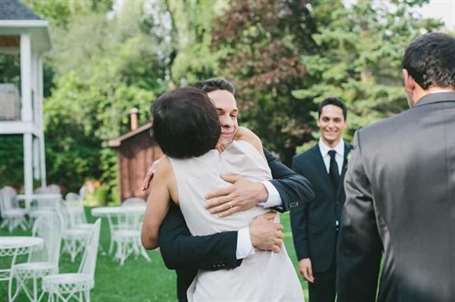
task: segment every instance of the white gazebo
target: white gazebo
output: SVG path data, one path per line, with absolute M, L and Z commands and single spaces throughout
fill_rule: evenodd
M 20 57 L 20 84 L 0 83 L 0 135 L 23 135 L 24 171 L 24 192 L 27 196 L 33 193 L 33 179 L 41 181 L 41 185 L 46 186 L 46 175 L 43 126 L 43 66 L 42 57 L 44 53 L 50 49 L 50 40 L 47 21 L 43 20 L 18 0 L 0 0 L 0 54 L 15 55 Z

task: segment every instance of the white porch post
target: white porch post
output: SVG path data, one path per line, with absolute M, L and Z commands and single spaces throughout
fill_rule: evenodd
M 31 91 L 32 111 L 34 126 L 37 130 L 37 133 L 33 137 L 32 161 L 33 165 L 33 180 L 40 180 L 40 149 L 39 142 L 41 129 L 40 124 L 40 110 L 41 110 L 37 93 L 38 85 L 38 57 L 36 51 L 32 46 L 31 61 Z
M 38 80 L 38 85 L 36 95 L 40 110 L 39 111 L 38 124 L 40 128 L 39 132 L 40 154 L 40 162 L 41 184 L 43 187 L 47 186 L 46 173 L 45 151 L 44 130 L 44 123 L 43 114 L 44 110 L 43 97 L 44 93 L 43 76 L 43 62 L 41 56 L 38 56 L 37 62 Z
M 31 39 L 29 34 L 21 34 L 20 43 L 21 78 L 22 119 L 23 122 L 33 122 L 31 87 Z M 33 184 L 32 161 L 32 134 L 29 132 L 24 134 L 24 141 L 23 145 L 24 149 L 24 192 L 27 196 L 33 193 Z

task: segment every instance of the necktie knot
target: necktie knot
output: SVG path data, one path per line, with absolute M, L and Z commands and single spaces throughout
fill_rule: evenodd
M 328 154 L 330 157 L 330 159 L 335 159 L 336 153 L 336 151 L 334 150 L 330 150 L 329 149 Z

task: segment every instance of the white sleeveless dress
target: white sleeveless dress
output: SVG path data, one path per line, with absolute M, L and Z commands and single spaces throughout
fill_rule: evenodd
M 183 160 L 169 158 L 176 178 L 179 202 L 180 207 L 192 235 L 206 235 L 224 231 L 235 231 L 248 226 L 253 218 L 266 212 L 263 208 L 258 207 L 223 218 L 210 214 L 205 207 L 205 201 L 204 197 L 207 193 L 229 185 L 219 176 L 234 173 L 255 181 L 271 180 L 271 173 L 266 161 L 252 145 L 244 141 L 235 141 L 220 154 L 217 150 L 212 150 L 200 157 Z M 243 260 L 239 267 L 229 270 L 207 271 L 199 271 L 187 293 L 189 302 L 198 301 L 255 301 L 259 302 L 270 301 L 304 301 L 303 292 L 295 270 L 283 245 L 280 253 L 259 251 Z

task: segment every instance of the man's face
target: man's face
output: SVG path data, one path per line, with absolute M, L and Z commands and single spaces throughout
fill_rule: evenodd
M 238 112 L 237 104 L 233 94 L 226 90 L 216 90 L 208 93 L 209 98 L 210 98 L 215 106 L 218 113 L 219 119 L 221 126 L 221 131 L 220 142 L 227 144 L 231 142 L 234 138 L 236 132 L 238 128 L 238 120 L 237 122 Z
M 321 138 L 328 146 L 333 147 L 339 142 L 343 134 L 343 130 L 345 129 L 347 125 L 343 115 L 343 111 L 340 107 L 333 105 L 327 105 L 322 108 L 320 116 L 318 120 L 317 124 L 320 130 Z

